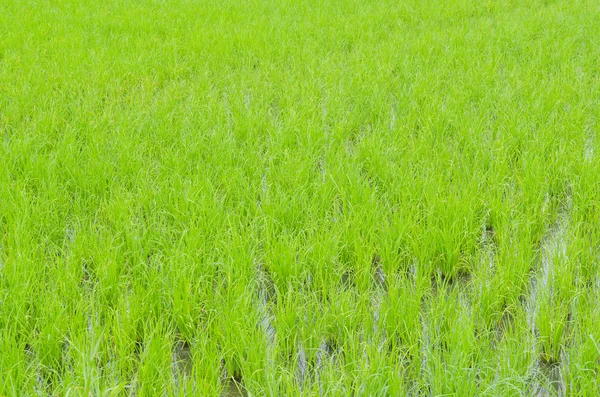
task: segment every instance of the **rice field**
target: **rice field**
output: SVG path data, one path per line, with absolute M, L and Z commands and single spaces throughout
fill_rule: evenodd
M 600 3 L 589 0 L 381 0 L 375 1 L 205 0 L 0 0 L 0 396 L 600 396 Z

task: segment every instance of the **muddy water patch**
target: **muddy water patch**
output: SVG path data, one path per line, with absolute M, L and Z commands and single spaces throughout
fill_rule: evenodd
M 327 364 L 331 364 L 335 365 L 336 359 L 336 355 L 339 354 L 338 349 L 337 343 L 336 343 L 330 339 L 323 338 L 316 353 L 316 359 L 315 357 L 316 366 L 315 370 L 317 383 L 319 388 L 320 396 L 324 396 L 324 383 L 322 377 L 323 372 Z
M 298 352 L 297 367 L 296 376 L 300 390 L 303 391 L 305 384 L 308 380 L 308 363 L 306 353 L 301 342 L 300 342 L 298 346 Z
M 374 287 L 374 291 L 371 298 L 371 306 L 373 321 L 372 335 L 375 340 L 371 341 L 372 343 L 376 343 L 379 352 L 382 352 L 387 344 L 385 332 L 381 332 L 379 328 L 381 306 L 388 289 L 386 275 L 384 271 L 382 261 L 380 255 L 375 253 L 371 261 L 371 270 Z M 364 353 L 366 356 L 366 351 Z
M 482 233 L 478 244 L 480 249 L 478 277 L 474 283 L 472 291 L 472 299 L 477 299 L 482 296 L 484 288 L 493 290 L 493 281 L 497 271 L 498 261 L 497 257 L 498 253 L 497 231 L 488 216 L 482 227 Z M 513 328 L 514 320 L 514 306 L 509 306 L 505 300 L 504 302 L 500 302 L 499 317 L 494 318 L 494 322 L 491 323 L 492 331 L 495 335 L 492 341 L 494 347 L 503 339 L 504 335 Z
M 276 299 L 276 291 L 274 282 L 268 270 L 259 262 L 255 264 L 255 275 L 258 287 L 258 298 L 257 302 L 260 315 L 261 327 L 266 336 L 269 349 L 271 352 L 276 339 L 276 334 L 272 319 L 273 315 L 269 309 L 269 303 Z M 273 359 L 271 354 L 271 359 Z
M 493 225 L 489 222 L 485 222 L 482 229 L 482 233 L 480 242 L 480 246 L 482 249 L 483 254 L 482 257 L 482 266 L 489 271 L 488 275 L 492 276 L 495 270 L 497 250 L 497 246 L 496 231 Z
M 276 351 L 277 335 L 273 321 L 274 315 L 270 307 L 272 302 L 276 301 L 277 297 L 277 292 L 273 278 L 268 270 L 259 259 L 254 263 L 255 273 L 255 278 L 257 285 L 257 298 L 256 303 L 258 307 L 258 313 L 260 322 L 259 326 L 265 338 L 266 344 L 266 350 L 265 355 L 267 366 L 272 368 L 276 368 Z M 226 386 L 227 396 L 242 396 L 247 395 L 242 381 L 234 376 L 230 378 Z
M 26 343 L 24 347 L 24 351 L 26 359 L 28 362 L 30 367 L 35 368 L 36 381 L 34 386 L 34 390 L 36 394 L 40 394 L 44 391 L 45 387 L 45 383 L 43 375 L 41 366 L 37 358 L 36 352 L 34 348 L 30 343 Z
M 192 350 L 189 343 L 184 340 L 179 340 L 174 343 L 171 361 L 172 377 L 177 388 L 180 387 L 183 380 L 192 376 L 193 362 Z
M 300 391 L 304 392 L 310 385 L 316 381 L 320 391 L 320 395 L 323 395 L 323 385 L 322 374 L 327 363 L 332 362 L 335 351 L 335 348 L 330 345 L 326 338 L 323 338 L 314 355 L 309 356 L 301 342 L 298 346 L 296 376 L 297 381 Z
M 558 357 L 545 350 L 540 330 L 540 311 L 545 299 L 551 303 L 555 293 L 553 289 L 556 260 L 565 260 L 567 253 L 567 232 L 569 221 L 570 200 L 567 200 L 567 204 L 560 212 L 555 223 L 550 227 L 541 242 L 539 263 L 533 274 L 528 295 L 524 303 L 531 342 L 530 347 L 533 359 L 529 374 L 533 395 L 537 397 L 554 396 L 566 396 L 566 383 L 564 377 L 568 370 L 568 358 L 561 348 Z
M 221 387 L 221 397 L 244 397 L 248 395 L 248 393 L 241 372 L 237 371 L 230 373 L 227 368 L 227 364 L 223 358 L 220 365 L 221 375 L 220 379 Z
M 24 350 L 25 356 L 30 368 L 32 368 L 35 375 L 34 391 L 36 395 L 49 395 L 53 388 L 53 381 L 50 369 L 43 366 L 38 353 L 33 345 L 29 343 L 25 343 Z
M 248 395 L 248 393 L 243 383 L 242 378 L 232 377 L 226 377 L 222 382 L 222 390 L 221 397 L 244 397 Z

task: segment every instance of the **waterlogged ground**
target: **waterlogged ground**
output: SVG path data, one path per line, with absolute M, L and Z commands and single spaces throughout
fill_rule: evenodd
M 139 396 L 599 396 L 600 344 L 600 228 L 599 181 L 600 3 L 580 0 L 477 2 L 463 0 L 423 1 L 240 1 L 3 0 L 0 9 L 0 395 Z

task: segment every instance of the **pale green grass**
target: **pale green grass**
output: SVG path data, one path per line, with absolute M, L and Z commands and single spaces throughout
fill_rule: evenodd
M 600 184 L 599 179 L 600 3 L 581 0 L 531 1 L 296 1 L 1 0 L 0 11 L 0 395 L 136 396 L 295 396 L 491 396 L 550 395 L 593 396 L 600 395 Z

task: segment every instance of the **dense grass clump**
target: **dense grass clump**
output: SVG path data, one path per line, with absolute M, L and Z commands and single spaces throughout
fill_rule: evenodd
M 343 1 L 49 0 L 1 0 L 0 17 L 0 395 L 161 396 L 502 396 L 525 395 L 594 396 L 600 394 L 600 222 L 599 181 L 600 3 L 586 0 L 438 1 Z

